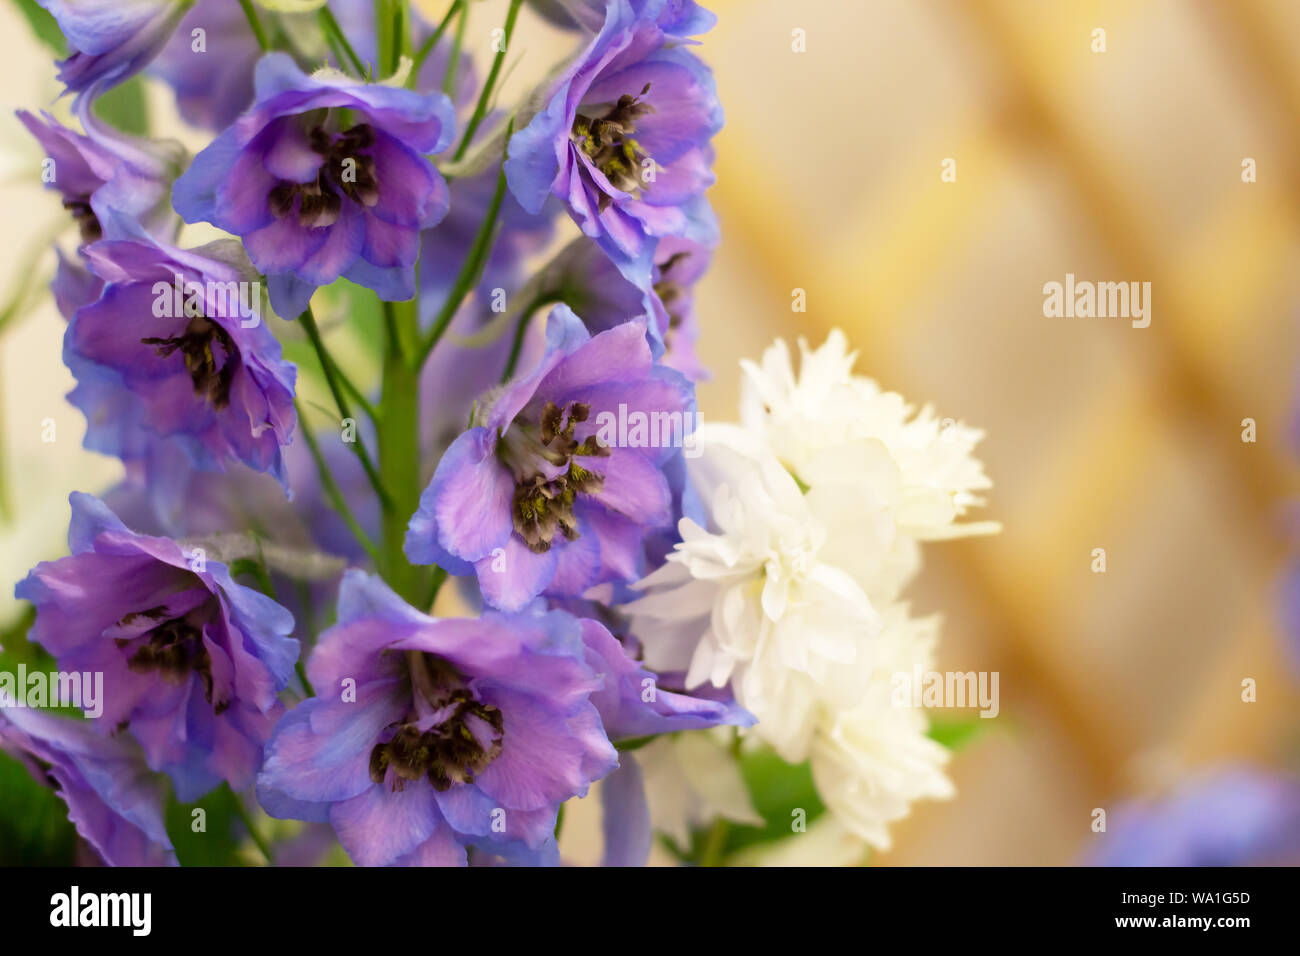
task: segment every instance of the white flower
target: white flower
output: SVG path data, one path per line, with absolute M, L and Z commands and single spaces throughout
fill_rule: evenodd
M 830 812 L 861 839 L 882 850 L 891 846 L 888 824 L 907 815 L 913 802 L 923 798 L 940 799 L 950 798 L 955 790 L 943 770 L 950 752 L 927 735 L 928 721 L 922 708 L 895 706 L 894 675 L 911 675 L 915 666 L 929 671 L 938 629 L 937 619 L 910 619 L 904 605 L 888 608 L 876 650 L 877 663 L 860 702 L 854 707 L 825 715 L 816 730 L 811 749 L 813 779 Z
M 729 735 L 705 731 L 658 738 L 623 758 L 636 760 L 642 768 L 653 831 L 667 834 L 681 847 L 691 846 L 691 830 L 720 816 L 742 825 L 761 826 L 765 823 L 754 808 L 737 764 L 728 747 Z
M 833 329 L 824 345 L 812 351 L 802 339 L 800 373 L 794 372 L 788 347 L 781 339 L 765 351 L 760 364 L 742 360 L 745 375 L 742 383 L 741 416 L 746 429 L 764 436 L 778 460 L 809 490 L 826 483 L 850 485 L 868 506 L 886 506 L 894 513 L 899 534 L 919 541 L 998 531 L 997 523 L 955 524 L 968 509 L 984 502 L 975 494 L 992 486 L 973 450 L 984 433 L 949 419 L 938 419 L 927 405 L 918 412 L 898 394 L 883 391 L 873 380 L 851 373 L 857 353 L 849 352 L 843 332 Z M 847 503 L 851 492 L 840 490 Z
M 846 695 L 838 703 L 854 702 L 858 689 L 840 678 L 846 665 L 869 667 L 870 642 L 881 622 L 867 595 L 849 573 L 824 561 L 820 553 L 829 535 L 822 515 L 816 514 L 790 474 L 745 432 L 732 426 L 705 425 L 695 434 L 703 453 L 689 464 L 691 477 L 711 516 L 708 530 L 685 518 L 678 525 L 682 540 L 663 566 L 637 585 L 646 595 L 626 606 L 635 633 L 642 635 L 647 665 L 659 671 L 686 671 L 688 689 L 708 681 L 719 687 L 732 682 L 738 701 L 767 724 L 763 734 L 787 760 L 804 760 L 819 706 L 840 687 Z
M 696 431 L 701 456 L 688 460 L 689 476 L 707 515 L 705 528 L 686 518 L 679 523 L 680 542 L 663 566 L 636 585 L 644 596 L 625 606 L 650 668 L 686 672 L 686 686 L 731 684 L 737 700 L 759 720 L 750 732 L 792 764 L 810 760 L 814 781 L 835 823 L 863 842 L 883 849 L 891 843 L 888 828 L 919 799 L 949 797 L 954 790 L 943 769 L 949 752 L 928 736 L 924 710 L 894 705 L 894 675 L 929 669 L 938 627 L 936 619 L 914 620 L 898 596 L 920 565 L 919 542 L 996 531 L 995 522 L 959 523 L 990 483 L 972 452 L 982 433 L 912 406 L 852 371 L 854 357 L 838 330 L 816 351 L 801 342 L 802 362 L 796 376 L 787 347 L 779 341 L 765 352 L 760 364 L 745 363 L 741 426 L 707 425 Z

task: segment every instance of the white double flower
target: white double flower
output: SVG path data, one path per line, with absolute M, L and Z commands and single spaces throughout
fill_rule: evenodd
M 624 607 L 644 645 L 647 664 L 660 671 L 686 671 L 688 687 L 731 684 L 738 700 L 759 719 L 752 732 L 792 763 L 811 759 L 815 783 L 838 824 L 875 847 L 889 846 L 888 823 L 906 815 L 915 799 L 948 797 L 953 790 L 943 770 L 948 751 L 928 737 L 924 712 L 890 706 L 891 674 L 930 667 L 938 622 L 911 618 L 898 596 L 919 568 L 919 542 L 997 531 L 997 524 L 958 522 L 991 484 L 972 450 L 983 434 L 923 409 L 918 413 L 900 397 L 851 372 L 855 357 L 838 330 L 816 351 L 801 343 L 802 361 L 797 375 L 785 343 L 778 340 L 757 363 L 744 362 L 741 425 L 704 425 L 696 435 L 703 454 L 688 463 L 691 481 L 707 512 L 706 528 L 686 518 L 678 525 L 682 540 L 663 566 L 638 584 L 644 596 Z

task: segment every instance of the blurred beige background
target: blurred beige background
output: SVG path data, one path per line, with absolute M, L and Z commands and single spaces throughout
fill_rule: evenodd
M 724 241 L 700 292 L 701 352 L 716 376 L 699 390 L 703 413 L 716 420 L 735 415 L 738 357 L 756 357 L 775 335 L 819 341 L 839 325 L 860 351 L 858 369 L 911 399 L 988 430 L 982 452 L 995 485 L 985 516 L 1003 521 L 1001 537 L 930 546 L 914 599 L 918 611 L 943 611 L 942 668 L 1001 672 L 1001 716 L 953 760 L 954 801 L 919 805 L 879 864 L 1066 864 L 1088 847 L 1090 812 L 1132 794 L 1163 792 L 1195 768 L 1230 760 L 1295 767 L 1300 726 L 1296 675 L 1284 659 L 1275 611 L 1279 576 L 1291 544 L 1283 518 L 1298 489 L 1288 434 L 1300 353 L 1295 324 L 1300 291 L 1300 57 L 1289 39 L 1300 34 L 1300 4 L 1290 0 L 708 0 L 721 19 L 698 50 L 714 69 L 729 123 L 718 139 L 716 204 Z M 49 301 L 0 333 L 0 401 L 11 513 L 0 525 L 0 621 L 11 614 L 9 587 L 36 559 L 60 553 L 69 490 L 102 490 L 119 466 L 79 448 L 84 423 L 62 398 L 72 383 L 58 356 L 62 325 Z M 37 150 L 5 110 L 0 155 L 6 227 L 1 299 L 52 262 L 29 263 L 26 251 L 62 224 L 62 209 L 36 183 Z M 1044 318 L 1042 286 L 1070 272 L 1082 279 L 1152 283 L 1152 325 L 1140 330 L 1117 318 Z M 58 93 L 47 58 L 7 4 L 0 8 L 6 106 L 36 107 Z M 526 42 L 503 99 L 538 77 L 564 45 L 526 13 L 516 33 Z M 502 3 L 475 6 L 467 43 L 486 54 Z M 1091 573 L 1092 549 L 1106 548 L 1108 573 Z M 1258 681 L 1258 703 L 1240 701 L 1244 677 Z M 807 290 L 808 312 L 791 312 L 792 289 Z M 1242 183 L 1242 160 L 1256 160 L 1258 182 Z M 1245 417 L 1257 422 L 1258 443 L 1241 442 Z M 56 420 L 57 442 L 41 443 L 42 420 Z M 944 159 L 956 160 L 956 183 L 940 181 Z M 1106 53 L 1092 52 L 1096 28 L 1105 29 Z M 792 50 L 793 30 L 805 31 L 806 53 Z M 444 3 L 420 3 L 438 17 Z

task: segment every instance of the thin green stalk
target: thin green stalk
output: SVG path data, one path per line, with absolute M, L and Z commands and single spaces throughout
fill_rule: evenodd
M 253 573 L 262 591 L 273 600 L 278 600 L 275 588 L 269 573 L 262 547 L 260 535 L 253 531 L 253 539 L 257 549 L 257 560 L 254 564 Z
M 540 295 L 527 305 L 522 312 L 516 326 L 510 352 L 501 379 L 502 384 L 509 381 L 515 371 L 521 353 L 524 338 L 532 318 L 538 310 L 553 302 L 558 301 L 555 297 L 548 295 Z
M 367 69 L 365 65 L 360 59 L 345 35 L 329 7 L 326 5 L 319 8 L 318 13 L 318 20 L 322 28 L 328 36 L 333 36 L 347 56 L 358 76 L 363 77 L 367 76 Z
M 505 193 L 506 182 L 503 162 L 498 178 L 494 195 L 470 250 L 453 287 L 436 318 L 421 349 L 416 367 L 422 366 L 445 331 L 465 297 L 476 282 L 490 253 L 496 232 L 496 223 Z M 513 125 L 513 119 L 507 132 L 507 141 Z
M 340 383 L 341 374 L 325 347 L 313 311 L 309 308 L 300 315 L 299 320 L 316 352 L 330 390 L 342 419 L 354 419 Z M 384 486 L 363 441 L 358 435 L 356 441 L 349 443 L 357 455 L 372 485 L 386 507 L 391 506 L 391 498 Z
M 327 31 L 323 31 L 323 35 L 330 52 L 334 59 L 345 72 L 346 70 L 346 55 L 333 35 Z
M 238 0 L 247 18 L 261 50 L 268 51 L 272 49 L 269 39 L 252 4 L 252 0 Z
M 474 112 L 467 126 L 459 147 L 453 157 L 453 162 L 462 159 L 479 127 L 486 115 L 496 83 L 500 74 L 516 21 L 523 0 L 511 0 L 505 23 L 502 47 L 495 55 L 489 74 L 480 93 Z
M 458 69 L 461 52 L 467 28 L 469 7 L 467 3 L 461 5 L 454 42 L 445 70 L 442 85 L 443 92 L 455 101 L 454 91 L 456 74 Z
M 385 310 L 386 335 L 379 428 L 379 467 L 384 484 L 393 494 L 393 507 L 383 511 L 380 571 L 387 583 L 410 604 L 416 604 L 422 596 L 424 571 L 408 562 L 404 549 L 407 524 L 418 507 L 421 493 L 419 467 L 419 371 L 408 359 L 404 343 L 416 340 L 418 329 L 415 302 L 394 303 Z
M 304 662 L 300 659 L 295 662 L 295 671 L 301 683 L 308 698 L 315 696 L 315 692 L 307 675 Z
M 268 865 L 274 865 L 274 858 L 269 844 L 257 829 L 250 813 L 239 794 L 231 789 L 236 813 L 244 824 L 252 840 L 264 857 Z
M 411 46 L 409 32 L 409 8 L 407 0 L 395 0 L 393 16 L 393 36 L 391 41 L 390 74 L 395 73 L 400 65 L 401 58 L 411 52 Z
M 357 541 L 378 565 L 380 561 L 379 550 L 366 533 L 345 500 L 320 450 L 314 434 L 305 422 L 305 413 L 300 402 L 294 400 L 300 429 L 307 443 L 320 475 L 322 487 L 333 508 L 342 518 Z
M 409 89 L 415 89 L 418 82 L 418 77 L 425 61 L 444 34 L 452 19 L 462 4 L 462 0 L 454 0 L 443 19 L 413 57 L 413 67 L 407 84 Z
M 706 838 L 705 844 L 700 856 L 699 866 L 704 867 L 717 867 L 721 866 L 727 838 L 730 828 L 729 820 L 720 817 L 715 821 Z
M 377 420 L 377 409 L 339 367 L 335 365 L 335 372 L 342 387 L 353 398 L 371 420 L 373 422 Z

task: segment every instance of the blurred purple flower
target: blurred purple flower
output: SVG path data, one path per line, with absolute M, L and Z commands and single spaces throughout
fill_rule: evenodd
M 216 132 L 229 127 L 254 101 L 254 70 L 263 53 L 240 6 L 230 0 L 199 0 L 181 22 L 175 34 L 150 68 L 175 90 L 180 113 L 187 122 Z M 374 0 L 333 0 L 329 6 L 362 62 L 373 63 L 376 58 Z M 279 15 L 284 28 L 304 50 L 304 56 L 312 62 L 347 69 L 321 42 L 319 51 L 310 45 L 319 32 L 313 13 Z M 451 45 L 445 37 L 424 60 L 416 88 L 427 93 L 439 88 Z M 418 47 L 431 32 L 432 28 L 412 9 L 412 41 Z M 458 66 L 459 89 L 472 91 L 470 58 L 463 55 Z M 198 50 L 194 30 L 202 29 L 202 48 Z
M 575 597 L 602 581 L 636 579 L 642 571 L 642 540 L 648 530 L 672 523 L 671 489 L 661 467 L 679 450 L 648 422 L 677 423 L 676 437 L 683 441 L 694 426 L 694 388 L 678 372 L 653 364 L 643 321 L 630 322 L 593 337 L 567 306 L 556 306 L 547 325 L 547 351 L 535 368 L 483 397 L 476 406 L 471 428 L 456 439 L 443 457 L 408 527 L 405 552 L 414 563 L 437 563 L 455 574 L 475 573 L 485 601 L 501 610 L 518 611 L 540 594 Z M 616 422 L 647 422 L 640 434 L 608 434 Z
M 38 615 L 28 637 L 55 656 L 61 670 L 104 674 L 104 710 L 93 723 L 105 735 L 127 726 L 143 745 L 150 767 L 168 773 L 182 802 L 193 801 L 225 779 L 237 790 L 250 785 L 261 761 L 261 746 L 283 709 L 276 696 L 288 683 L 298 654 L 298 643 L 286 636 L 294 628 L 290 614 L 266 596 L 236 583 L 226 567 L 172 541 L 133 533 L 96 497 L 74 492 L 69 533 L 70 557 L 39 564 L 15 589 L 16 597 L 34 603 Z
M 169 203 L 172 184 L 185 163 L 185 148 L 173 141 L 145 140 L 127 136 L 100 123 L 88 108 L 79 108 L 76 113 L 86 131 L 85 135 L 66 128 L 46 112 L 39 118 L 24 110 L 15 114 L 41 145 L 52 162 L 45 178 L 47 187 L 60 192 L 64 206 L 78 223 L 83 244 L 102 239 L 115 211 L 139 222 L 149 231 L 163 238 L 170 238 L 179 222 Z
M 716 22 L 716 15 L 700 6 L 693 0 L 630 0 L 630 5 L 637 16 L 654 21 L 666 34 L 676 37 L 689 37 L 707 32 Z M 532 0 L 532 6 L 538 13 L 553 24 L 564 27 L 581 27 L 594 32 L 601 30 L 608 9 L 612 4 L 611 0 Z
M 554 825 L 559 804 L 586 793 L 591 782 L 607 774 L 618 762 L 590 698 L 601 682 L 585 662 L 580 623 L 560 611 L 537 616 L 485 615 L 478 619 L 433 619 L 412 609 L 376 577 L 349 570 L 340 591 L 338 624 L 323 635 L 307 667 L 319 695 L 293 709 L 276 728 L 258 784 L 258 798 L 271 816 L 332 823 L 349 855 L 360 865 L 465 865 L 467 844 L 531 862 L 555 862 Z
M 177 183 L 172 197 L 177 210 L 187 222 L 208 221 L 242 238 L 254 265 L 267 275 L 272 306 L 282 317 L 295 318 L 305 310 L 315 289 L 344 276 L 391 301 L 411 299 L 415 295 L 414 266 L 419 254 L 419 233 L 440 221 L 448 209 L 447 185 L 425 155 L 445 149 L 453 135 L 452 105 L 443 94 L 423 94 L 391 86 L 363 83 L 340 74 L 307 76 L 286 53 L 264 56 L 256 67 L 254 107 L 199 154 Z
M 240 5 L 229 0 L 198 0 L 181 21 L 174 35 L 155 60 L 150 70 L 174 88 L 180 115 L 190 124 L 216 131 L 227 127 L 252 104 L 254 67 L 263 52 Z M 196 29 L 203 31 L 199 38 L 194 37 Z
M 163 824 L 163 789 L 161 779 L 150 773 L 138 744 L 126 737 L 102 737 L 87 721 L 61 717 L 40 710 L 0 709 L 0 750 L 10 754 L 25 765 L 35 780 L 51 786 L 68 807 L 69 818 L 82 838 L 89 843 L 104 862 L 111 866 L 173 866 L 178 863 Z
M 79 261 L 69 259 L 62 251 L 56 247 L 57 266 L 55 276 L 50 286 L 58 309 L 63 318 L 70 321 L 77 310 L 96 301 L 102 293 L 104 285 L 103 280 L 90 271 Z
M 1300 861 L 1300 779 L 1242 767 L 1228 767 L 1195 779 L 1161 801 L 1131 802 L 1112 812 L 1106 833 L 1094 837 L 1100 844 L 1088 853 L 1085 863 L 1097 866 L 1222 866 L 1295 864 Z
M 99 93 L 126 80 L 149 64 L 168 41 L 187 8 L 186 0 L 37 0 L 54 17 L 72 49 L 72 55 L 60 62 L 59 78 L 69 90 L 92 100 Z
M 558 254 L 536 280 L 537 295 L 563 302 L 575 311 L 594 335 L 640 316 L 648 316 L 652 343 L 664 351 L 659 361 L 696 382 L 708 376 L 695 351 L 698 328 L 694 307 L 694 286 L 709 267 L 712 251 L 706 246 L 684 239 L 669 237 L 658 242 L 649 290 L 643 291 L 622 277 L 615 265 L 589 239 L 574 240 Z

